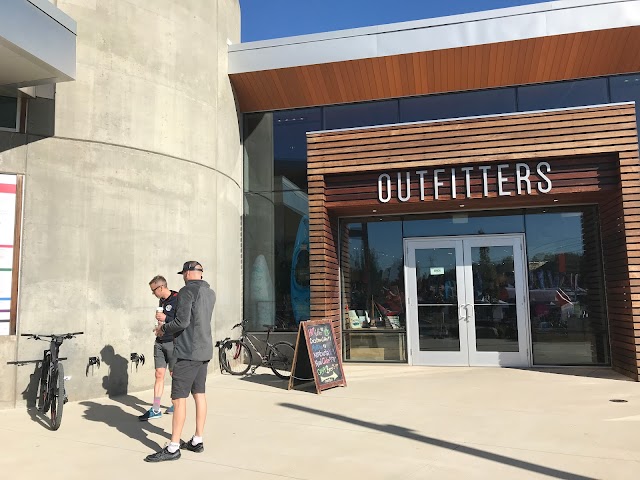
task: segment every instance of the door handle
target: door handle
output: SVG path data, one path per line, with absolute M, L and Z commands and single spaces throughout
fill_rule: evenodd
M 465 321 L 468 322 L 469 322 L 469 306 L 470 308 L 471 304 L 464 304 L 465 312 Z
M 463 321 L 469 322 L 469 312 L 468 307 L 472 306 L 470 305 L 472 304 L 463 304 L 459 306 L 459 316 L 460 320 L 465 320 Z M 462 310 L 464 307 L 464 314 L 462 314 Z
M 465 304 L 461 304 L 459 307 L 459 320 L 463 320 L 467 321 L 467 313 L 466 306 Z M 462 309 L 464 309 L 465 310 L 463 314 Z

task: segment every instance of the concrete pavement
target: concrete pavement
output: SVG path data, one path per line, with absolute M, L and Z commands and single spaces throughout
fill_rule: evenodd
M 135 417 L 147 409 L 153 392 L 148 391 L 117 398 L 67 403 L 61 428 L 56 432 L 49 431 L 35 412 L 22 409 L 0 412 L 0 472 L 7 479 L 109 479 L 130 479 L 159 475 L 167 478 L 302 479 L 490 479 L 525 479 L 548 478 L 579 479 L 636 479 L 640 473 L 640 385 L 605 369 L 568 369 L 545 371 L 513 369 L 346 365 L 347 387 L 328 390 L 319 395 L 302 391 L 287 391 L 284 383 L 262 368 L 253 377 L 209 376 L 209 408 L 204 453 L 183 452 L 181 460 L 150 465 L 142 459 L 168 441 L 172 416 L 141 424 Z M 193 402 L 189 401 L 184 440 L 193 434 L 194 417 Z

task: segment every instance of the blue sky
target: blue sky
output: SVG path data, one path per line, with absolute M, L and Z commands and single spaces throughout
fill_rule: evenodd
M 345 29 L 422 19 L 536 3 L 542 3 L 541 0 L 366 0 L 240 0 L 242 19 L 242 42 L 252 41 Z

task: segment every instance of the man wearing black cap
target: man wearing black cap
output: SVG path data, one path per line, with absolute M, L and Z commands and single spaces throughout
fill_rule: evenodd
M 202 452 L 204 448 L 202 439 L 207 411 L 205 387 L 208 364 L 213 355 L 213 346 L 211 330 L 212 315 L 216 299 L 215 294 L 206 281 L 202 280 L 203 268 L 198 261 L 189 261 L 184 263 L 182 270 L 177 274 L 182 274 L 186 285 L 178 293 L 176 316 L 173 322 L 163 324 L 156 329 L 156 336 L 175 335 L 174 355 L 177 360 L 173 372 L 171 396 L 174 409 L 171 443 L 160 451 L 145 458 L 146 462 L 157 462 L 180 459 L 180 449 L 186 449 L 193 452 Z M 196 407 L 196 427 L 195 434 L 188 443 L 181 440 L 186 414 L 186 400 L 190 393 L 194 396 Z

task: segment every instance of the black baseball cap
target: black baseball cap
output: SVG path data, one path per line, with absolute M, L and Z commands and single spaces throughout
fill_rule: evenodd
M 184 263 L 181 271 L 177 272 L 178 274 L 182 274 L 187 271 L 203 271 L 203 267 L 202 266 L 199 262 L 195 261 L 188 261 Z

